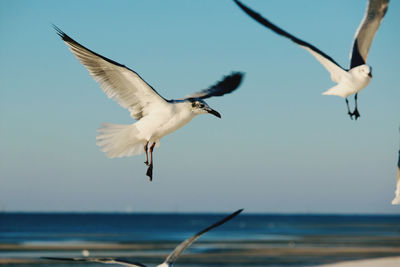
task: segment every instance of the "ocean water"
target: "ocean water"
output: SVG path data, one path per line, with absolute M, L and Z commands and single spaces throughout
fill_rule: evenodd
M 378 215 L 288 215 L 268 214 L 250 215 L 245 213 L 203 235 L 199 240 L 183 253 L 176 263 L 177 266 L 309 266 L 346 260 L 400 255 L 400 215 Z M 149 265 L 155 265 L 161 262 L 180 242 L 225 216 L 227 214 L 147 214 L 125 213 L 0 213 L 0 266 L 104 266 L 100 264 L 69 264 L 43 260 L 39 257 L 82 257 L 82 250 L 88 250 L 91 256 L 120 257 L 142 262 Z

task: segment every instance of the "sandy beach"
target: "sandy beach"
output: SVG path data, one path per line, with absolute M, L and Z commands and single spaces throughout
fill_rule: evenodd
M 400 266 L 400 256 L 398 257 L 389 257 L 372 259 L 364 260 L 348 261 L 344 262 L 340 262 L 332 264 L 321 265 L 318 267 L 379 267 L 383 266 L 388 267 L 396 267 Z

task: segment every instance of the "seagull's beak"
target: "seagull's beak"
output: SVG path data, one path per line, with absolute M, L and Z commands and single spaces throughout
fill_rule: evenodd
M 207 111 L 207 112 L 214 115 L 219 118 L 221 118 L 221 117 L 220 113 L 210 108 L 205 110 Z

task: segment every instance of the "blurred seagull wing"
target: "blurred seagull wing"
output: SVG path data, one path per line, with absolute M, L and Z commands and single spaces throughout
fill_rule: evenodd
M 81 45 L 55 26 L 54 27 L 58 34 L 67 45 L 76 58 L 86 67 L 90 74 L 99 85 L 109 98 L 113 99 L 119 104 L 130 111 L 132 117 L 138 120 L 149 113 L 151 110 L 153 105 L 159 105 L 161 102 L 167 104 L 167 101 L 161 96 L 134 71 L 114 61 L 104 57 L 88 49 Z
M 339 64 L 335 62 L 335 60 L 316 47 L 296 37 L 280 28 L 272 23 L 268 20 L 246 6 L 237 0 L 233 1 L 246 13 L 256 21 L 270 29 L 276 33 L 285 37 L 291 40 L 309 52 L 329 71 L 331 75 L 331 79 L 335 82 L 339 82 L 341 78 L 346 72 Z
M 167 264 L 168 266 L 172 266 L 173 264 L 183 251 L 199 238 L 201 235 L 213 229 L 214 228 L 219 226 L 230 220 L 235 217 L 243 211 L 243 209 L 240 209 L 235 212 L 215 223 L 204 229 L 193 236 L 185 240 L 177 246 L 174 250 L 166 259 L 163 264 Z
M 384 16 L 385 16 L 388 6 L 389 0 L 369 0 L 368 2 L 366 11 L 364 17 L 355 34 L 352 52 L 351 51 L 350 68 L 352 68 L 361 65 L 366 64 L 368 54 L 371 44 L 378 29 Z
M 42 257 L 42 259 L 54 260 L 61 261 L 71 261 L 90 262 L 94 262 L 108 264 L 116 264 L 133 267 L 146 267 L 146 266 L 140 263 L 127 261 L 128 260 L 109 258 L 72 258 L 52 257 Z
M 244 74 L 245 73 L 237 72 L 233 72 L 233 73 L 227 76 L 226 76 L 220 81 L 214 85 L 209 88 L 195 93 L 185 97 L 185 99 L 192 98 L 197 98 L 204 99 L 209 98 L 215 96 L 221 96 L 232 92 L 238 88 L 243 78 Z

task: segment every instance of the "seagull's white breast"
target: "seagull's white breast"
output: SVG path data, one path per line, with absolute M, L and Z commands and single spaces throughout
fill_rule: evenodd
M 362 66 L 358 66 L 344 73 L 340 76 L 340 80 L 338 80 L 338 84 L 322 94 L 327 95 L 336 95 L 341 97 L 346 98 L 351 95 L 358 93 L 368 85 L 371 79 L 371 77 L 366 73 L 361 72 L 359 68 Z
M 351 95 L 358 93 L 368 85 L 371 79 L 371 77 L 366 74 L 359 71 L 358 66 L 348 71 L 341 76 L 339 82 L 338 80 L 338 85 L 332 88 L 323 94 L 342 96 L 340 97 L 346 98 Z
M 192 120 L 195 115 L 190 109 L 186 103 L 169 103 L 166 105 L 160 106 L 159 108 L 154 110 L 148 115 L 144 117 L 138 122 L 136 124 L 144 140 L 148 140 L 151 142 L 157 141 L 164 136 L 169 134 L 175 131 L 183 126 Z
M 347 72 L 351 75 L 347 75 L 344 81 L 347 86 L 351 88 L 352 92 L 352 94 L 355 93 L 359 92 L 366 87 L 369 83 L 371 79 L 371 77 L 367 75 L 361 73 L 355 68 L 351 69 Z

